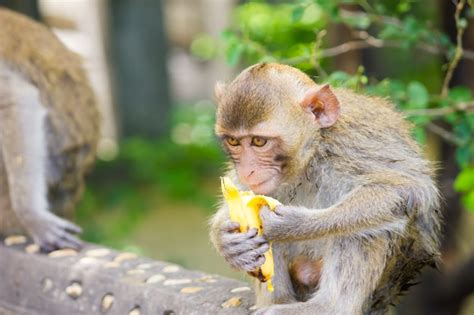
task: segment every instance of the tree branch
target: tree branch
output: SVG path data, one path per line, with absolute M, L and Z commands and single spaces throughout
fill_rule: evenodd
M 458 0 L 456 7 L 455 16 L 454 14 L 455 19 L 457 32 L 456 41 L 456 46 L 455 53 L 453 58 L 449 64 L 443 84 L 441 94 L 442 97 L 447 97 L 449 90 L 449 84 L 452 78 L 454 71 L 459 63 L 463 55 L 462 38 L 467 25 L 462 25 L 460 16 L 463 9 L 465 5 L 465 0 Z
M 408 110 L 404 111 L 404 114 L 409 117 L 414 116 L 429 116 L 433 117 L 442 116 L 457 112 L 464 112 L 468 113 L 470 112 L 474 112 L 474 102 L 469 103 L 460 103 L 454 106 L 450 107 L 434 108 L 420 109 Z
M 464 141 L 463 140 L 458 138 L 457 136 L 452 133 L 437 125 L 431 122 L 426 125 L 427 129 L 440 137 L 449 143 L 451 143 L 458 146 L 464 145 Z
M 340 9 L 340 13 L 342 17 L 350 18 L 353 17 L 365 17 L 369 19 L 374 22 L 381 24 L 387 24 L 402 28 L 402 21 L 394 17 L 375 14 L 366 13 L 361 11 L 352 11 L 345 9 Z M 448 54 L 447 50 L 437 46 L 425 43 L 420 43 L 414 48 L 433 54 L 441 54 L 446 55 Z M 364 47 L 352 46 L 356 49 L 361 49 L 371 47 L 379 48 L 384 47 L 392 47 L 397 48 L 401 47 L 400 42 L 398 41 L 384 41 L 380 39 L 376 39 L 383 42 L 383 45 L 377 46 L 373 46 L 369 45 Z M 474 51 L 464 50 L 464 52 L 461 57 L 461 58 L 470 60 L 474 60 Z M 341 53 L 345 53 L 351 50 L 346 50 Z M 465 3 L 465 0 L 462 1 Z

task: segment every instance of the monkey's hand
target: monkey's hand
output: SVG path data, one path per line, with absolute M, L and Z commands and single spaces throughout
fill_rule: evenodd
M 74 235 L 82 233 L 81 228 L 70 222 L 55 215 L 48 211 L 43 211 L 40 215 L 26 218 L 24 218 L 25 223 L 24 225 L 36 244 L 37 244 L 44 250 L 49 252 L 56 249 L 65 248 L 72 248 L 76 249 L 81 247 L 82 242 Z
M 291 206 L 279 205 L 272 211 L 267 206 L 263 206 L 260 211 L 260 217 L 262 221 L 263 233 L 264 238 L 269 241 L 281 241 L 290 240 L 297 238 L 297 234 L 305 224 L 307 224 L 311 216 L 311 212 L 304 208 L 295 207 Z
M 250 274 L 261 266 L 265 261 L 264 253 L 269 250 L 269 243 L 261 236 L 257 236 L 257 229 L 253 228 L 246 232 L 239 232 L 240 224 L 229 220 L 221 224 L 220 233 L 220 239 L 218 247 L 221 254 L 230 265 L 235 269 L 248 272 Z

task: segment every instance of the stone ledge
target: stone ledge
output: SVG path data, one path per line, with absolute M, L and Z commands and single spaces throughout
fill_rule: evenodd
M 37 248 L 22 237 L 9 237 L 0 241 L 0 314 L 46 314 L 50 315 L 79 314 L 128 314 L 133 315 L 158 314 L 250 314 L 253 303 L 253 293 L 245 283 L 195 271 L 190 271 L 173 264 L 142 258 L 130 253 L 117 252 L 109 249 L 88 244 L 79 252 L 71 250 L 61 250 L 46 254 L 39 253 Z

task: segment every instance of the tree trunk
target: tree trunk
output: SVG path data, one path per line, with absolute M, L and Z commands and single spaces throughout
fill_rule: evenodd
M 109 2 L 110 53 L 116 102 L 119 114 L 119 125 L 123 136 L 135 136 L 154 137 L 162 135 L 168 129 L 170 106 L 170 99 L 168 86 L 167 61 L 167 47 L 163 19 L 162 1 L 150 0 L 114 0 Z

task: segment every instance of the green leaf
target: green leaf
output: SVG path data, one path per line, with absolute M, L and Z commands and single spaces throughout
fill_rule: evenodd
M 294 8 L 292 12 L 292 21 L 295 22 L 299 21 L 302 18 L 306 8 L 305 6 L 298 6 Z
M 388 24 L 383 27 L 383 28 L 379 33 L 378 37 L 379 37 L 382 39 L 396 39 L 400 38 L 400 29 L 394 25 L 390 24 Z
M 238 36 L 232 31 L 230 30 L 226 30 L 222 32 L 221 32 L 220 36 L 223 40 L 227 41 L 233 39 L 234 39 Z
M 466 17 L 467 16 L 469 18 L 470 18 L 474 17 L 474 7 L 470 7 L 467 11 Z M 474 4 L 471 4 L 471 6 L 474 5 Z
M 459 192 L 466 192 L 472 190 L 474 190 L 474 167 L 467 167 L 462 170 L 458 175 L 455 180 L 454 185 L 454 189 Z
M 459 27 L 457 28 L 465 29 L 467 27 L 468 23 L 466 19 L 462 18 L 460 18 L 457 25 Z
M 336 86 L 347 86 L 347 82 L 351 79 L 351 77 L 348 73 L 341 71 L 336 71 L 332 73 L 331 73 L 327 79 L 326 81 L 330 84 Z
M 397 6 L 397 11 L 401 13 L 404 13 L 409 11 L 411 7 L 411 3 L 407 1 L 401 1 Z
M 450 89 L 448 96 L 448 98 L 456 102 L 467 102 L 471 100 L 472 99 L 472 95 L 471 91 L 468 87 L 462 86 L 457 86 Z
M 210 35 L 206 34 L 198 34 L 195 38 L 191 44 L 190 50 L 192 54 L 202 60 L 209 60 L 216 56 L 217 50 L 217 45 L 214 39 Z
M 426 142 L 426 133 L 424 129 L 425 128 L 419 127 L 415 127 L 412 132 L 413 136 L 417 142 L 421 144 L 425 144 Z
M 472 150 L 468 146 L 457 147 L 455 154 L 456 161 L 459 165 L 464 166 L 468 165 L 471 159 L 472 154 L 471 153 Z
M 469 193 L 462 197 L 462 200 L 463 204 L 469 211 L 474 212 L 474 190 L 473 190 L 469 192 Z
M 370 18 L 368 16 L 364 15 L 353 15 L 355 16 L 344 17 L 343 22 L 355 28 L 361 29 L 365 30 L 366 29 L 370 26 L 371 22 Z
M 244 45 L 239 42 L 235 42 L 228 48 L 227 52 L 226 57 L 228 64 L 232 66 L 236 66 L 239 62 L 241 57 L 244 50 Z
M 429 94 L 425 86 L 421 83 L 417 81 L 413 81 L 409 83 L 407 87 L 408 105 L 409 108 L 414 109 L 426 108 L 428 104 L 429 100 Z

